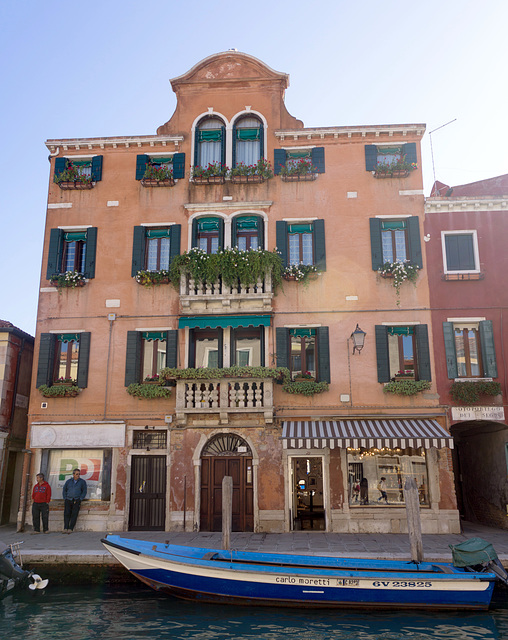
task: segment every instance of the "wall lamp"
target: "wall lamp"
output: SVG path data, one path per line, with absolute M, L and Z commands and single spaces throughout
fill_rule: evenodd
M 353 341 L 353 356 L 356 350 L 360 356 L 362 350 L 364 345 L 366 333 L 360 328 L 358 324 L 357 324 L 355 329 L 349 338 Z

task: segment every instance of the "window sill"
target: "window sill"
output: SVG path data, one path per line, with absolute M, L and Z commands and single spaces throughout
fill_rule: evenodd
M 64 181 L 57 183 L 61 190 L 89 190 L 95 187 L 96 182 L 90 182 L 68 181 Z
M 445 281 L 457 281 L 480 280 L 484 279 L 485 275 L 486 274 L 478 272 L 479 273 L 446 273 L 441 276 L 441 279 Z
M 164 180 L 151 179 L 147 178 L 143 178 L 141 181 L 141 185 L 144 187 L 172 187 L 176 184 L 173 178 L 169 178 Z
M 404 171 L 382 172 L 378 172 L 374 171 L 373 173 L 374 177 L 378 179 L 397 178 L 405 178 L 409 176 L 410 172 L 408 169 Z
M 192 182 L 196 185 L 221 184 L 225 184 L 225 176 L 221 175 L 213 175 L 215 176 L 195 177 L 192 178 Z
M 259 175 L 234 175 L 230 177 L 231 183 L 242 184 L 257 184 L 265 182 L 268 179 L 263 176 Z
M 67 288 L 78 288 L 83 287 L 87 284 L 86 280 L 81 280 L 74 282 L 62 283 L 57 280 L 53 281 L 50 281 L 50 286 L 54 287 L 58 289 Z
M 315 181 L 317 178 L 317 174 L 311 173 L 306 174 L 283 175 L 281 177 L 282 181 L 287 182 Z

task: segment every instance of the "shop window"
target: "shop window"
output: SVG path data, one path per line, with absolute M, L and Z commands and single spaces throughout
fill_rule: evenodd
M 69 272 L 77 272 L 89 279 L 94 278 L 95 274 L 95 265 L 97 234 L 97 227 L 90 227 L 85 230 L 79 231 L 67 231 L 60 229 L 51 229 L 50 236 L 46 277 L 48 280 L 52 277 Z
M 405 503 L 403 490 L 405 482 L 408 477 L 414 477 L 418 490 L 420 506 L 430 506 L 428 490 L 428 481 L 426 459 L 423 450 L 416 450 L 410 449 L 402 450 L 398 449 L 379 452 L 375 450 L 357 449 L 359 450 L 348 450 L 348 485 L 349 505 L 356 507 L 366 506 L 371 507 L 399 506 Z M 386 499 L 381 495 L 383 490 L 386 494 Z
M 416 215 L 403 219 L 386 220 L 379 218 L 370 218 L 370 225 L 372 270 L 378 271 L 387 262 L 393 263 L 397 261 L 402 262 L 408 260 L 420 269 L 423 265 L 420 237 L 419 219 Z
M 443 327 L 447 364 L 448 378 L 455 378 L 498 377 L 492 322 L 491 320 L 454 323 L 450 322 L 444 322 Z
M 294 223 L 283 221 L 276 221 L 276 238 L 277 248 L 281 255 L 282 260 L 285 267 L 301 264 L 308 265 L 314 265 L 321 271 L 326 270 L 325 229 L 324 220 L 318 219 L 308 223 Z
M 237 216 L 232 219 L 232 245 L 243 251 L 249 250 L 264 249 L 264 224 L 263 219 L 258 216 Z
M 52 495 L 56 500 L 61 499 L 63 487 L 66 481 L 72 477 L 72 473 L 75 468 L 80 469 L 81 477 L 87 482 L 87 491 L 86 500 L 95 501 L 110 501 L 111 485 L 111 449 L 58 449 L 56 450 L 44 450 L 41 465 L 41 469 L 52 489 Z
M 72 333 L 53 334 L 41 333 L 36 385 L 38 389 L 42 385 L 52 386 L 59 383 L 72 381 L 77 387 L 87 388 L 90 345 L 90 332 Z
M 136 276 L 140 270 L 154 271 L 169 270 L 172 259 L 180 253 L 181 225 L 171 225 L 166 227 L 148 227 L 144 226 L 134 227 L 133 246 L 131 272 L 132 277 Z
M 444 271 L 446 273 L 476 273 L 480 272 L 477 238 L 476 230 L 472 232 L 442 232 Z
M 220 248 L 224 248 L 224 224 L 222 218 L 209 216 L 211 217 L 204 217 L 193 220 L 192 229 L 192 247 L 198 248 L 208 254 L 216 254 Z
M 140 383 L 147 379 L 157 377 L 163 367 L 177 367 L 177 357 L 178 333 L 176 329 L 166 331 L 127 331 L 125 386 L 135 383 Z
M 302 376 L 314 378 L 318 381 L 330 382 L 330 365 L 329 334 L 328 327 L 318 327 L 314 328 L 300 328 L 296 329 L 286 328 L 276 328 L 277 367 L 286 367 L 290 370 L 292 379 Z
M 430 357 L 427 325 L 401 326 L 392 326 L 379 325 L 375 326 L 378 382 L 388 382 L 393 379 L 406 378 L 417 380 L 431 380 Z
M 264 154 L 263 142 L 263 126 L 258 118 L 251 116 L 245 116 L 237 120 L 233 126 L 233 168 L 241 164 L 249 166 L 257 164 Z
M 195 147 L 194 166 L 206 167 L 210 164 L 225 164 L 225 127 L 223 122 L 218 118 L 212 117 L 208 117 L 200 121 L 195 131 Z

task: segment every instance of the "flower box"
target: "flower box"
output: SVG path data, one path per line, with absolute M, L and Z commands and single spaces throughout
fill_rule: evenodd
M 265 177 L 260 175 L 232 175 L 230 179 L 232 183 L 238 183 L 242 184 L 251 183 L 257 184 L 261 183 L 265 181 Z
M 91 182 L 71 181 L 61 181 L 63 182 L 58 182 L 58 186 L 63 190 L 88 190 L 92 189 L 95 185 L 95 183 L 90 181 Z
M 143 178 L 141 181 L 141 185 L 145 187 L 171 187 L 175 185 L 175 182 L 173 178 L 168 178 L 163 180 L 159 180 L 151 178 Z
M 213 175 L 211 176 L 197 176 L 193 178 L 193 182 L 198 185 L 209 184 L 224 184 L 225 180 L 225 175 Z
M 393 170 L 395 171 L 387 172 L 377 172 L 377 170 L 374 174 L 375 178 L 381 179 L 388 178 L 404 178 L 409 176 L 410 171 L 406 170 Z
M 74 282 L 70 281 L 64 284 L 63 284 L 57 280 L 53 281 L 50 281 L 50 286 L 52 286 L 56 288 L 69 288 L 84 287 L 86 284 L 86 280 L 81 280 Z
M 313 173 L 308 173 L 304 174 L 299 174 L 281 175 L 282 181 L 289 182 L 309 181 L 313 181 L 317 179 L 317 174 Z
M 315 381 L 315 378 L 311 377 L 309 377 L 297 376 L 296 378 L 295 376 L 294 382 L 306 382 Z

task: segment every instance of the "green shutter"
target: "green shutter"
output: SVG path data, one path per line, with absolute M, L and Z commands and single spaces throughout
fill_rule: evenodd
M 97 227 L 92 227 L 87 229 L 86 251 L 85 260 L 84 276 L 89 279 L 95 278 L 96 249 L 97 241 Z
M 444 342 L 447 366 L 447 373 L 449 380 L 458 377 L 458 370 L 456 354 L 454 330 L 452 322 L 443 322 L 443 328 Z
M 219 250 L 224 248 L 224 221 L 221 217 L 219 220 L 219 233 L 218 240 Z
M 40 337 L 39 353 L 36 384 L 37 389 L 42 385 L 51 386 L 53 381 L 54 358 L 55 354 L 55 345 L 56 339 L 54 334 L 42 333 Z
M 173 156 L 173 178 L 178 179 L 183 179 L 185 176 L 185 153 L 175 153 Z
M 77 386 L 81 388 L 86 388 L 88 381 L 89 358 L 90 352 L 90 348 L 91 332 L 84 332 L 80 334 L 79 347 L 79 352 L 77 376 Z
M 146 169 L 146 165 L 149 163 L 150 159 L 148 155 L 143 154 L 141 155 L 137 155 L 136 162 L 136 180 L 140 180 L 143 179 Z
M 232 218 L 231 223 L 231 240 L 233 248 L 238 246 L 238 242 L 237 233 L 238 227 L 237 216 L 236 216 Z
M 166 345 L 166 366 L 169 367 L 174 368 L 178 367 L 178 330 L 171 330 L 167 332 Z
M 178 255 L 180 255 L 181 233 L 181 224 L 176 224 L 171 226 L 170 252 L 170 260 L 171 260 Z
M 483 366 L 485 376 L 495 378 L 498 376 L 495 350 L 492 320 L 489 320 L 479 322 L 479 328 L 481 347 Z
M 276 357 L 277 367 L 285 367 L 289 368 L 289 353 L 290 347 L 289 330 L 285 328 L 276 328 Z
M 371 251 L 372 269 L 376 271 L 384 266 L 383 257 L 381 233 L 381 220 L 378 218 L 369 218 L 370 228 Z
M 414 329 L 416 338 L 417 363 L 418 373 L 418 380 L 424 380 L 431 381 L 431 376 L 430 353 L 429 346 L 428 327 L 424 323 L 423 325 L 415 325 Z
M 378 153 L 376 145 L 365 145 L 365 167 L 367 171 L 375 171 L 377 166 L 377 155 Z
M 195 218 L 192 223 L 192 228 L 191 247 L 193 248 L 197 248 L 198 246 L 198 227 L 199 219 Z
M 134 227 L 131 273 L 131 277 L 135 277 L 138 271 L 145 269 L 145 247 L 146 243 L 145 234 L 145 228 L 140 226 Z M 171 238 L 170 246 L 172 249 L 173 243 Z
M 324 326 L 316 328 L 316 337 L 318 361 L 317 372 L 318 381 L 330 383 L 331 380 L 330 375 L 330 361 L 329 338 L 329 329 L 327 326 Z
M 287 223 L 284 221 L 276 221 L 276 243 L 277 249 L 281 256 L 283 267 L 288 267 L 288 257 L 287 234 Z
M 91 164 L 91 173 L 92 181 L 96 182 L 101 181 L 102 177 L 103 156 L 93 156 Z
M 402 146 L 402 155 L 405 156 L 405 161 L 409 163 L 417 163 L 417 152 L 416 143 L 407 143 Z
M 128 386 L 133 383 L 140 383 L 141 363 L 141 333 L 136 331 L 127 331 L 126 363 L 125 376 L 125 386 Z
M 377 366 L 378 382 L 383 383 L 390 381 L 389 350 L 388 345 L 388 334 L 387 327 L 382 325 L 376 325 L 375 330 L 376 348 Z
M 55 159 L 55 163 L 54 178 L 58 177 L 65 169 L 66 168 L 67 160 L 67 159 L 63 157 L 61 158 L 57 158 Z
M 314 241 L 315 257 L 314 261 L 316 266 L 322 271 L 326 271 L 326 257 L 325 234 L 325 224 L 323 219 L 314 220 Z
M 221 164 L 225 166 L 226 158 L 226 143 L 225 145 L 226 137 L 226 130 L 225 126 L 221 126 Z M 221 247 L 222 246 L 224 245 L 219 243 Z
M 258 245 L 259 249 L 264 249 L 264 239 L 265 235 L 264 234 L 264 221 L 260 216 L 258 219 L 257 229 Z
M 46 278 L 49 280 L 51 276 L 59 274 L 61 270 L 61 264 L 63 245 L 64 232 L 59 229 L 51 229 L 50 234 L 50 240 L 49 245 Z
M 325 152 L 324 147 L 317 147 L 312 149 L 312 153 L 311 157 L 312 159 L 312 163 L 315 168 L 317 173 L 325 173 Z
M 419 218 L 416 216 L 412 216 L 407 219 L 408 225 L 409 256 L 411 263 L 419 268 L 423 267 L 421 244 L 420 237 Z
M 274 149 L 274 174 L 277 175 L 281 173 L 281 168 L 286 166 L 286 150 L 282 149 Z
M 237 136 L 237 130 L 236 123 L 233 123 L 232 130 L 232 168 L 236 167 L 236 156 Z

